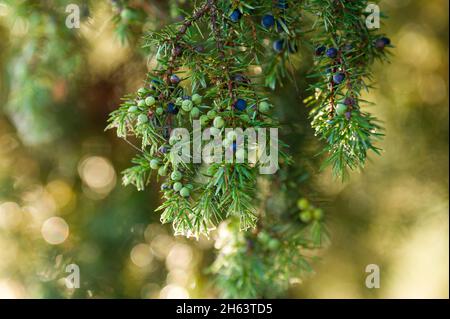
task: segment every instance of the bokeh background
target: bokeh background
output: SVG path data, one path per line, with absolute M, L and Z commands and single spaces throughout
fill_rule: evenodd
M 131 31 L 118 24 L 110 5 L 102 1 L 93 1 L 91 6 L 81 7 L 85 19 L 77 32 L 59 26 L 65 23 L 33 9 L 20 18 L 18 1 L 0 1 L 0 298 L 180 298 L 217 297 L 218 293 L 205 269 L 214 258 L 214 241 L 204 238 L 198 241 L 172 237 L 170 226 L 160 226 L 158 214 L 153 211 L 160 201 L 157 184 L 142 192 L 120 185 L 120 173 L 129 163 L 134 151 L 131 147 L 104 129 L 107 116 L 120 102 L 120 97 L 140 86 L 147 70 L 153 63 L 139 47 L 139 40 L 132 37 L 122 42 L 127 33 L 158 27 L 170 14 L 170 7 L 163 1 L 142 1 L 155 18 L 144 25 L 135 25 Z M 296 298 L 449 298 L 449 222 L 448 45 L 448 0 L 396 0 L 379 2 L 388 17 L 383 27 L 395 46 L 391 63 L 375 66 L 376 88 L 367 97 L 377 104 L 369 109 L 385 122 L 386 137 L 380 146 L 385 150 L 382 157 L 373 156 L 363 172 L 353 174 L 348 182 L 334 181 L 328 171 L 315 173 L 310 182 L 324 200 L 332 242 L 314 265 L 316 274 L 292 286 L 289 296 Z M 297 114 L 300 123 L 306 124 L 304 108 L 296 91 L 287 86 L 277 96 L 278 107 Z M 65 265 L 75 263 L 81 268 L 81 289 L 67 289 L 64 284 Z M 378 264 L 381 270 L 381 288 L 368 290 L 364 284 L 367 264 Z M 64 7 L 67 1 L 53 1 Z

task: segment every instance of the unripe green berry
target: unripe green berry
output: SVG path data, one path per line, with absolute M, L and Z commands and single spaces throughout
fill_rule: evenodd
M 182 99 L 184 98 L 178 97 L 175 102 L 176 105 L 181 106 L 184 100 Z
M 271 106 L 268 102 L 264 101 L 260 103 L 258 108 L 261 113 L 268 113 L 270 110 Z
M 190 100 L 184 100 L 181 105 L 181 107 L 184 111 L 189 112 L 191 111 L 193 106 L 193 102 Z
M 338 103 L 336 107 L 336 114 L 339 115 L 344 115 L 347 111 L 348 107 L 344 104 L 342 103 Z
M 139 100 L 137 103 L 138 106 L 141 107 L 145 107 L 146 105 L 145 100 Z
M 207 117 L 212 120 L 216 117 L 217 112 L 213 110 L 211 110 L 207 112 Z
M 190 195 L 190 191 L 187 187 L 183 187 L 180 191 L 180 195 L 184 197 L 189 197 Z
M 300 198 L 297 202 L 297 207 L 301 210 L 305 210 L 309 208 L 309 203 L 308 199 L 304 198 Z
M 242 114 L 239 116 L 242 121 L 245 122 L 249 122 L 250 120 L 250 118 L 248 114 Z
M 192 97 L 192 102 L 197 105 L 200 105 L 202 102 L 202 96 L 198 94 L 194 94 Z
M 161 107 L 158 107 L 156 110 L 156 114 L 160 116 L 163 115 L 164 111 L 165 110 Z
M 182 173 L 176 170 L 177 171 L 173 171 L 171 174 L 171 179 L 174 181 L 178 181 L 182 179 Z
M 313 217 L 313 219 L 318 220 L 318 221 L 322 219 L 323 217 L 323 210 L 319 208 L 315 208 L 317 209 L 314 209 L 312 213 Z
M 143 124 L 148 122 L 148 118 L 146 114 L 140 114 L 138 117 L 138 124 Z
M 266 244 L 270 241 L 271 238 L 269 234 L 268 234 L 264 231 L 262 231 L 258 233 L 257 238 L 261 243 Z
M 280 243 L 281 244 L 279 240 L 275 239 L 270 239 L 268 243 L 267 244 L 268 249 L 271 250 L 276 250 L 280 247 Z
M 158 159 L 153 159 L 150 161 L 150 165 L 151 169 L 154 169 L 155 170 L 159 168 L 160 162 Z
M 221 129 L 225 124 L 225 123 L 222 117 L 218 116 L 217 118 L 216 116 L 213 122 L 214 127 L 218 129 Z
M 138 109 L 138 107 L 134 105 L 132 106 L 131 106 L 128 108 L 128 112 L 131 113 L 133 113 L 137 111 Z
M 137 92 L 139 96 L 142 96 L 146 94 L 147 92 L 148 91 L 144 88 L 142 87 L 140 88 L 139 88 Z
M 194 106 L 190 112 L 192 118 L 198 118 L 200 116 L 200 112 L 199 108 L 195 107 Z
M 209 121 L 210 120 L 208 116 L 206 115 L 201 115 L 200 118 L 200 122 L 202 126 L 203 124 L 203 126 L 207 124 Z
M 173 189 L 175 192 L 179 192 L 183 187 L 182 183 L 178 182 L 177 182 L 173 184 Z
M 312 215 L 310 211 L 304 211 L 300 213 L 300 220 L 305 223 L 309 223 L 312 219 Z
M 158 175 L 162 176 L 166 176 L 167 174 L 167 168 L 164 166 L 160 166 L 162 167 L 159 167 L 158 171 Z
M 150 96 L 146 98 L 145 101 L 146 105 L 149 106 L 153 106 L 156 102 L 155 98 L 152 96 Z

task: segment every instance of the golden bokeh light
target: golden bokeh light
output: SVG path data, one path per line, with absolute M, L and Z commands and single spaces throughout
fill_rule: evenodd
M 133 263 L 137 266 L 142 268 L 150 265 L 153 259 L 151 252 L 150 246 L 146 244 L 141 243 L 133 247 L 133 248 L 130 253 L 130 257 Z
M 74 196 L 72 189 L 68 183 L 64 181 L 60 180 L 53 180 L 47 184 L 46 189 L 50 194 L 53 198 L 58 208 L 62 208 L 66 206 L 70 203 Z
M 13 229 L 19 226 L 22 220 L 23 215 L 20 207 L 17 203 L 13 202 L 3 202 L 5 203 L 0 203 L 0 228 L 7 229 Z
M 42 226 L 41 231 L 42 236 L 46 242 L 52 245 L 56 245 L 61 244 L 68 238 L 69 234 L 69 227 L 67 223 L 63 218 L 59 217 L 51 217 L 44 222 Z
M 98 198 L 105 198 L 116 185 L 116 173 L 110 161 L 104 157 L 96 156 L 89 156 L 80 162 L 78 168 L 79 174 L 81 178 L 85 184 Z
M 160 293 L 160 298 L 163 299 L 187 299 L 189 298 L 189 294 L 187 290 L 185 288 L 178 285 L 169 284 L 162 289 Z

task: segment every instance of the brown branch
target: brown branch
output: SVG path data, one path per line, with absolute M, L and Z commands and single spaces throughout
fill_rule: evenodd
M 191 18 L 186 18 L 179 29 L 176 35 L 174 40 L 169 41 L 173 46 L 170 58 L 169 57 L 168 67 L 165 73 L 165 79 L 166 83 L 170 83 L 170 75 L 172 75 L 176 68 L 176 62 L 177 58 L 181 55 L 181 48 L 179 47 L 179 43 L 182 38 L 186 33 L 189 28 L 195 22 L 205 15 L 211 8 L 210 0 L 208 0 L 197 10 L 193 14 Z
M 225 58 L 224 42 L 221 38 L 220 31 L 217 24 L 217 12 L 218 12 L 216 4 L 216 0 L 207 0 L 211 8 L 211 24 L 214 35 L 216 42 L 216 46 L 218 53 L 219 59 L 224 61 L 224 77 L 226 78 L 227 82 L 228 91 L 230 99 L 233 99 L 234 95 L 233 94 L 233 83 L 230 75 L 229 68 L 228 64 L 226 63 Z

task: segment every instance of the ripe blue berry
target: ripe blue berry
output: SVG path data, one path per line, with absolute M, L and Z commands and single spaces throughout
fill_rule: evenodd
M 238 99 L 234 104 L 234 108 L 240 111 L 244 111 L 247 107 L 247 103 L 246 101 L 242 99 Z
M 275 19 L 273 15 L 269 14 L 267 14 L 263 16 L 261 23 L 263 27 L 268 29 L 269 28 L 273 27 L 275 23 Z
M 337 57 L 338 51 L 336 48 L 329 48 L 326 52 L 326 54 L 328 57 L 333 59 Z
M 232 150 L 234 154 L 237 150 L 237 144 L 238 143 L 234 142 L 232 144 Z
M 324 54 L 326 50 L 326 47 L 324 46 L 320 46 L 316 48 L 315 51 L 316 56 L 320 56 Z
M 175 56 L 179 56 L 182 52 L 182 48 L 179 46 L 177 46 L 172 49 L 172 54 Z
M 166 154 L 169 150 L 170 149 L 166 146 L 162 146 L 159 148 L 159 152 L 163 154 Z
M 375 41 L 375 45 L 377 49 L 383 49 L 391 43 L 390 39 L 386 37 L 381 37 Z
M 168 103 L 167 108 L 167 112 L 170 114 L 178 114 L 179 110 L 174 103 Z
M 170 76 L 170 82 L 175 85 L 180 83 L 181 80 L 180 79 L 177 75 L 174 74 Z
M 355 105 L 355 99 L 351 97 L 347 97 L 346 99 L 345 97 L 344 104 L 348 106 L 352 106 Z
M 231 14 L 229 17 L 231 21 L 236 23 L 237 22 L 239 21 L 242 16 L 242 14 L 239 9 L 235 9 Z
M 284 39 L 282 39 L 274 41 L 273 45 L 273 49 L 277 52 L 279 53 L 283 51 L 284 47 L 284 43 L 285 43 Z
M 339 84 L 342 83 L 342 82 L 345 78 L 345 74 L 341 73 L 335 73 L 337 74 L 333 75 L 333 81 L 335 84 Z

